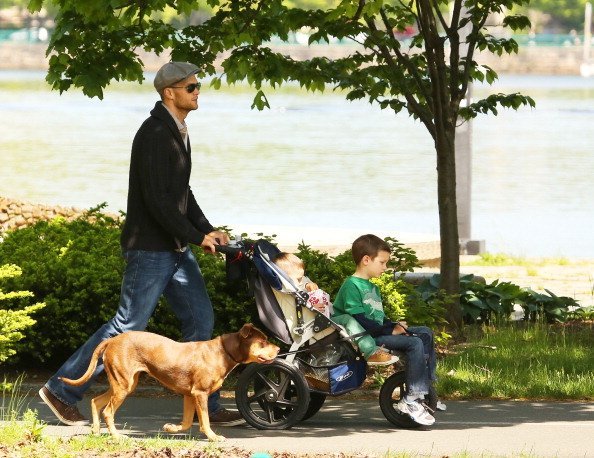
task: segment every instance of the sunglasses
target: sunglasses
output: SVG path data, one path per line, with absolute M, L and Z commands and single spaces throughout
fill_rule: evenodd
M 172 88 L 184 88 L 187 92 L 188 93 L 193 93 L 196 89 L 199 90 L 201 89 L 201 82 L 196 82 L 198 83 L 193 83 L 186 86 L 169 86 Z

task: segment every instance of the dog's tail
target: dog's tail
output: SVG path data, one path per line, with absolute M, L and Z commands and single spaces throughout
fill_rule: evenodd
M 86 372 L 79 378 L 75 380 L 63 377 L 58 377 L 58 379 L 69 385 L 76 386 L 80 386 L 87 382 L 92 376 L 97 366 L 98 360 L 103 354 L 105 350 L 111 339 L 106 339 L 98 345 L 94 351 L 88 368 Z

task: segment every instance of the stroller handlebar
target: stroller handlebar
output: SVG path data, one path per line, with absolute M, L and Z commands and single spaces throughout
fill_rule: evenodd
M 244 246 L 235 243 L 231 243 L 227 245 L 215 245 L 215 251 L 221 253 L 226 254 L 235 255 L 245 250 Z

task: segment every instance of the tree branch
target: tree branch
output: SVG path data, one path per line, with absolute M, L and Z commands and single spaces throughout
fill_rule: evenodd
M 402 91 L 403 95 L 408 103 L 426 126 L 429 131 L 432 132 L 432 123 L 430 117 L 427 116 L 423 110 L 421 105 L 417 102 L 411 94 L 404 91 Z M 388 47 L 380 43 L 375 43 L 378 47 L 378 51 L 386 61 L 389 67 L 393 69 L 398 68 L 392 56 L 389 51 Z M 372 18 L 365 17 L 365 21 L 372 32 L 379 32 Z
M 405 55 L 400 51 L 399 46 L 395 43 L 396 39 L 391 33 L 390 40 L 394 43 L 392 48 L 397 57 L 397 61 L 404 65 L 407 69 L 416 82 L 422 95 L 426 100 L 430 100 L 430 94 L 425 91 L 425 87 L 422 78 L 417 69 Z M 391 29 L 388 18 L 384 9 L 385 8 L 381 8 L 380 13 L 382 20 L 387 31 L 391 31 Z
M 489 16 L 488 12 L 485 12 L 479 24 L 474 24 L 472 30 L 466 38 L 468 49 L 464 65 L 462 83 L 458 91 L 456 84 L 455 88 L 457 93 L 455 98 L 459 103 L 465 95 L 467 91 L 470 78 L 470 72 L 472 68 L 473 57 L 476 49 L 476 39 L 469 39 L 469 38 L 477 35 L 484 26 Z
M 365 4 L 365 0 L 359 0 L 358 8 L 354 15 L 352 19 L 356 21 L 360 19 L 363 8 Z
M 416 4 L 419 17 L 419 22 L 422 27 L 422 33 L 424 38 L 429 76 L 431 81 L 432 103 L 434 119 L 449 122 L 449 100 L 447 92 L 448 88 L 444 80 L 447 74 L 447 69 L 445 63 L 445 56 L 443 42 L 439 36 L 434 17 L 430 0 L 416 0 Z M 440 127 L 436 121 L 435 128 L 440 130 L 446 126 Z
M 440 22 L 442 26 L 446 32 L 447 33 L 449 27 L 442 14 L 439 8 L 439 4 L 438 4 L 437 0 L 432 0 L 433 2 L 433 7 Z

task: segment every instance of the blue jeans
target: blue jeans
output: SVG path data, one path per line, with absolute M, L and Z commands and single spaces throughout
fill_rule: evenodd
M 424 397 L 429 391 L 429 384 L 436 379 L 435 373 L 436 363 L 436 358 L 433 333 L 430 328 L 423 326 L 408 326 L 409 332 L 415 334 L 414 336 L 402 334 L 400 335 L 384 335 L 374 338 L 378 346 L 382 345 L 391 350 L 396 350 L 405 352 L 406 356 L 406 375 L 407 395 L 419 398 Z
M 97 375 L 103 371 L 103 365 L 101 359 L 91 380 L 79 387 L 67 385 L 60 381 L 58 377 L 76 379 L 83 375 L 88 367 L 94 350 L 100 342 L 127 331 L 144 330 L 155 309 L 160 297 L 164 295 L 181 324 L 182 341 L 202 341 L 211 339 L 214 325 L 214 314 L 212 306 L 200 268 L 191 250 L 187 249 L 184 253 L 172 251 L 165 252 L 132 250 L 124 253 L 126 265 L 121 288 L 120 303 L 114 317 L 93 334 L 59 369 L 46 384 L 46 388 L 65 404 L 72 405 L 81 400 Z M 210 414 L 219 410 L 219 392 L 215 392 L 209 397 L 208 406 Z

